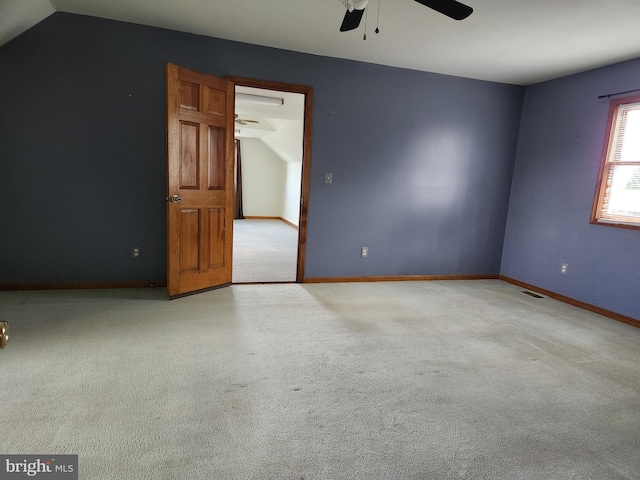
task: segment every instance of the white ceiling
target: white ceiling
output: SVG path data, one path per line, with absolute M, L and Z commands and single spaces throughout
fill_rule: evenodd
M 0 46 L 27 30 L 56 11 L 54 7 L 49 0 L 0 0 Z
M 364 25 L 352 32 L 340 33 L 339 28 L 345 9 L 340 0 L 0 0 L 0 45 L 56 11 L 89 15 L 315 54 L 499 82 L 526 85 L 640 56 L 640 0 L 462 0 L 475 10 L 470 17 L 461 21 L 454 21 L 411 0 L 370 0 L 368 11 L 367 41 L 363 41 Z M 373 33 L 380 1 L 380 34 Z

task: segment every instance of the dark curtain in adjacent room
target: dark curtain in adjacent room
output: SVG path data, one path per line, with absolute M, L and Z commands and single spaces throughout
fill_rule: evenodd
M 236 139 L 235 142 L 236 175 L 235 182 L 236 191 L 235 194 L 235 219 L 244 219 L 243 209 L 242 194 L 242 189 L 241 146 L 240 140 Z

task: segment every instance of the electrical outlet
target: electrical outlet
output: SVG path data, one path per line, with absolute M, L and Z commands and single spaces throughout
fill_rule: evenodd
M 133 247 L 132 248 L 132 258 L 140 258 L 141 254 L 141 248 L 136 246 L 135 246 Z
M 561 266 L 560 273 L 566 275 L 568 270 L 568 264 L 564 263 L 562 263 Z
M 367 258 L 368 256 L 368 247 L 364 246 L 366 247 L 361 247 L 361 258 Z

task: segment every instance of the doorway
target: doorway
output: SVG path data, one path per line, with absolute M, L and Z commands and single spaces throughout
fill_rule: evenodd
M 228 77 L 235 87 L 236 182 L 239 186 L 237 203 L 233 239 L 233 283 L 273 283 L 302 282 L 304 278 L 307 208 L 310 163 L 312 88 L 304 86 L 235 77 Z

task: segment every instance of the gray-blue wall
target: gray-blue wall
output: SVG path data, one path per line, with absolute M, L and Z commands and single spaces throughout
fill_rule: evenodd
M 499 270 L 524 88 L 315 56 L 58 12 L 0 49 L 0 194 L 3 200 L 0 209 L 0 283 L 111 281 L 155 281 L 165 279 L 166 260 L 165 175 L 165 65 L 167 61 L 219 76 L 231 75 L 313 86 L 314 90 L 313 142 L 308 224 L 306 278 L 381 275 L 499 274 Z M 132 245 L 142 246 L 142 259 L 131 259 Z M 323 184 L 324 172 L 333 172 L 333 185 Z M 360 246 L 369 246 L 369 259 L 359 258 Z
M 589 224 L 605 133 L 609 104 L 609 99 L 597 99 L 599 95 L 640 88 L 640 59 L 527 87 L 520 132 L 501 270 L 502 274 L 599 307 L 640 319 L 640 231 Z M 561 263 L 569 264 L 566 276 L 560 273 Z

